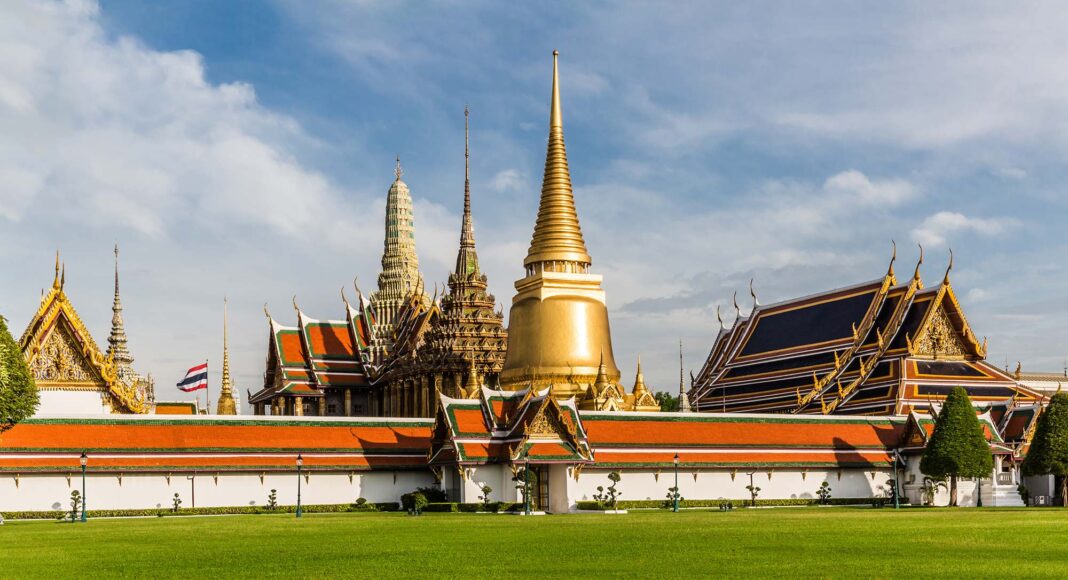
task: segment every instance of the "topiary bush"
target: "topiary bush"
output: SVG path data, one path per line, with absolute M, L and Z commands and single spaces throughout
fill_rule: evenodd
M 9 429 L 22 420 L 34 414 L 39 404 L 39 394 L 20 347 L 9 332 L 6 319 L 0 315 L 0 434 Z

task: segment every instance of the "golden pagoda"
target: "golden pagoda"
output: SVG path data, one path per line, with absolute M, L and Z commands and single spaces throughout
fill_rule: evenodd
M 596 400 L 603 389 L 598 384 L 610 385 L 614 392 L 623 393 L 623 387 L 619 385 L 620 373 L 614 360 L 604 291 L 601 286 L 602 277 L 590 273 L 591 259 L 587 251 L 576 211 L 564 141 L 557 61 L 559 52 L 554 50 L 549 136 L 539 211 L 530 247 L 524 263 L 526 276 L 515 283 L 516 291 L 510 311 L 507 356 L 500 377 L 502 389 L 517 390 L 532 386 L 549 387 L 556 398 L 576 397 L 581 401 Z M 591 388 L 597 390 L 591 398 L 586 395 Z
M 221 386 L 219 398 L 217 404 L 217 415 L 234 415 L 238 414 L 237 407 L 233 394 L 228 347 L 227 300 L 224 298 L 224 335 L 223 337 L 224 343 Z

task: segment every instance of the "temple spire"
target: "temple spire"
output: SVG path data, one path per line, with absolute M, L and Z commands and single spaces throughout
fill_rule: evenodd
M 228 347 L 228 318 L 227 313 L 228 299 L 224 297 L 223 336 L 223 352 L 222 373 L 220 394 L 217 404 L 217 415 L 237 415 L 236 405 L 233 395 L 233 389 L 230 371 L 230 365 Z
M 680 338 L 679 345 L 680 373 L 679 396 L 679 412 L 691 412 L 692 410 L 688 396 L 685 388 L 684 377 L 683 348 L 683 343 Z
M 532 241 L 524 265 L 528 267 L 538 263 L 560 262 L 577 264 L 577 271 L 586 271 L 591 263 L 583 238 L 575 206 L 564 138 L 558 74 L 558 51 L 553 50 L 553 73 L 549 135 L 540 204 Z
M 117 243 L 114 247 L 115 260 L 113 309 L 112 325 L 108 340 L 109 346 L 107 353 L 113 360 L 120 378 L 125 380 L 133 373 L 132 368 L 133 358 L 128 351 L 128 338 L 124 327 L 123 310 L 120 293 L 119 266 L 119 249 Z
M 465 105 L 465 169 L 464 204 L 460 242 L 460 247 L 457 259 L 455 272 L 457 276 L 464 277 L 478 272 L 479 268 L 473 229 L 473 222 L 471 212 L 471 197 L 469 161 L 470 157 L 469 148 L 469 109 Z

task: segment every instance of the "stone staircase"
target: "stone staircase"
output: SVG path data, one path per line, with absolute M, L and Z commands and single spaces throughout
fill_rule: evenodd
M 1025 506 L 1016 488 L 1016 484 L 1012 483 L 999 484 L 995 490 L 993 483 L 990 479 L 983 480 L 982 491 L 982 499 L 984 507 L 1023 507 Z

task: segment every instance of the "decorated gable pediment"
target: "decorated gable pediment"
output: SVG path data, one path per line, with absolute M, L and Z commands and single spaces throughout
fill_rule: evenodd
M 36 383 L 44 385 L 81 386 L 92 388 L 104 388 L 105 384 L 101 374 L 101 369 L 94 366 L 92 362 L 86 358 L 82 346 L 67 323 L 58 319 L 54 326 L 38 349 L 30 353 L 29 367 Z
M 912 344 L 912 354 L 919 356 L 929 356 L 933 358 L 950 358 L 963 357 L 972 354 L 947 314 L 944 307 L 940 305 L 936 307 L 926 325 L 921 331 L 919 340 Z

